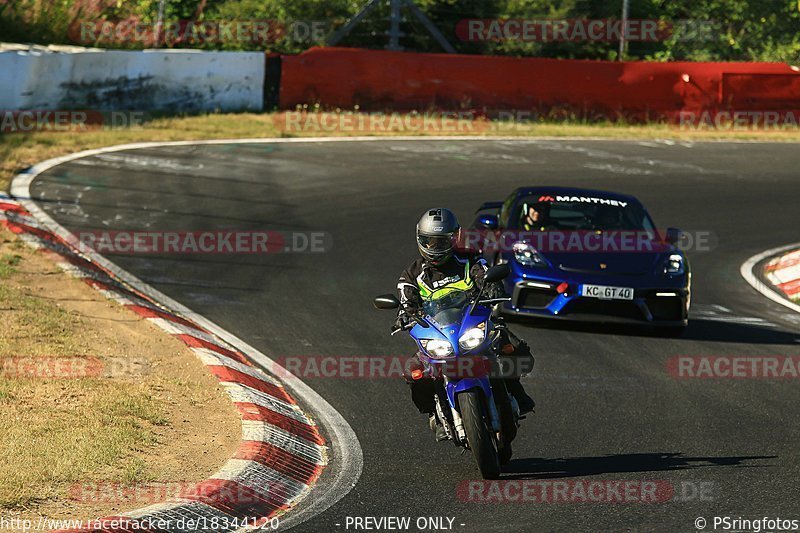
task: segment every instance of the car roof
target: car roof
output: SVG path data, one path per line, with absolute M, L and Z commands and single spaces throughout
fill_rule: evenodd
M 515 190 L 514 194 L 517 199 L 524 196 L 535 195 L 539 194 L 544 195 L 558 195 L 581 196 L 600 197 L 609 199 L 626 201 L 630 202 L 641 203 L 636 197 L 629 195 L 608 191 L 582 188 L 564 187 L 556 187 L 541 186 L 537 187 L 520 187 Z

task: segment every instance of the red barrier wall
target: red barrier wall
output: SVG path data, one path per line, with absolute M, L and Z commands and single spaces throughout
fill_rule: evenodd
M 728 106 L 735 109 L 764 110 L 793 110 L 800 109 L 800 76 L 796 75 L 764 74 L 740 74 L 724 73 L 723 77 L 721 102 L 723 106 Z
M 767 109 L 784 110 L 790 103 L 793 109 L 800 108 L 800 74 L 785 63 L 620 62 L 466 55 L 426 54 L 341 48 L 313 48 L 299 55 L 283 57 L 280 97 L 280 108 L 293 110 L 297 105 L 319 103 L 326 107 L 351 109 L 358 104 L 362 110 L 427 110 L 431 109 L 510 110 L 570 110 L 582 116 L 623 116 L 645 118 L 674 117 L 679 111 L 728 110 L 734 105 L 741 110 Z

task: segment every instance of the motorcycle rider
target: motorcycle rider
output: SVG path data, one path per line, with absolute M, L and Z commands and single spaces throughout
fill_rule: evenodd
M 395 329 L 402 329 L 412 321 L 414 316 L 420 314 L 423 302 L 452 290 L 461 290 L 472 294 L 483 286 L 483 278 L 488 268 L 485 260 L 468 252 L 455 251 L 460 226 L 454 214 L 446 208 L 434 208 L 425 212 L 416 225 L 417 244 L 421 257 L 414 260 L 401 274 L 397 287 L 399 292 L 401 305 L 395 325 Z M 507 389 L 516 400 L 522 413 L 533 411 L 536 402 L 526 393 L 520 382 L 520 376 L 531 371 L 533 366 L 533 358 L 526 343 L 509 331 L 502 320 L 497 317 L 496 322 L 501 326 L 500 357 L 512 362 L 515 374 L 505 379 Z M 435 389 L 433 380 L 429 378 L 414 378 L 412 372 L 424 368 L 416 353 L 408 360 L 404 374 L 411 389 L 412 399 L 419 411 L 429 415 L 431 428 L 437 433 L 437 440 L 443 440 L 447 437 L 435 414 Z M 502 283 L 493 283 L 484 289 L 483 295 L 489 299 L 506 296 Z

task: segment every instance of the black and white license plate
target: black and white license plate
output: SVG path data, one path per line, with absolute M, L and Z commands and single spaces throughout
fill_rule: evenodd
M 634 288 L 624 287 L 593 285 L 586 284 L 582 286 L 580 295 L 586 297 L 613 300 L 633 300 Z

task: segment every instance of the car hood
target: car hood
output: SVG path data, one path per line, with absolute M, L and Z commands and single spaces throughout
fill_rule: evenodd
M 669 250 L 646 252 L 547 252 L 542 254 L 553 268 L 571 272 L 614 275 L 642 275 L 654 273 L 660 262 L 664 261 Z

